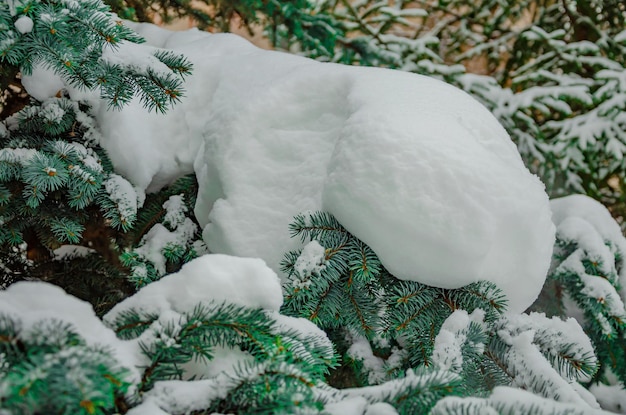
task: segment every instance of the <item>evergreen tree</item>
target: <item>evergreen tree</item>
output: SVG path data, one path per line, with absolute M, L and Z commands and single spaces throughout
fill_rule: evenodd
M 597 372 L 596 358 L 589 342 L 579 326 L 572 319 L 566 322 L 540 314 L 514 316 L 503 314 L 507 304 L 497 287 L 487 282 L 474 283 L 462 288 L 449 290 L 431 287 L 415 282 L 398 280 L 386 271 L 370 248 L 350 234 L 330 215 L 323 213 L 297 216 L 291 228 L 293 235 L 313 240 L 301 251 L 288 253 L 283 269 L 289 274 L 284 311 L 288 314 L 309 318 L 328 331 L 352 367 L 355 383 L 366 385 L 401 376 L 410 368 L 433 367 L 461 374 L 466 395 L 481 396 L 497 385 L 517 386 L 548 398 L 566 401 L 584 401 L 575 390 L 580 386 L 570 386 L 578 380 L 587 380 Z
M 214 298 L 220 279 L 210 288 L 185 281 L 182 265 L 207 252 L 193 214 L 197 184 L 190 175 L 147 197 L 117 173 L 98 141 L 99 128 L 87 107 L 60 90 L 55 98 L 40 101 L 24 95 L 19 80 L 39 67 L 50 68 L 72 88 L 97 90 L 108 105 L 118 110 L 137 97 L 148 111 L 164 113 L 184 95 L 184 78 L 193 68 L 184 57 L 160 50 L 131 49 L 140 39 L 99 0 L 14 0 L 0 3 L 0 77 L 3 95 L 0 129 L 0 265 L 2 270 L 0 300 L 0 407 L 11 414 L 60 413 L 339 413 L 347 406 L 360 413 L 587 413 L 597 406 L 586 388 L 608 387 L 623 395 L 626 369 L 624 292 L 620 284 L 626 243 L 620 235 L 608 237 L 599 227 L 559 224 L 554 263 L 540 301 L 529 314 L 506 314 L 506 301 L 497 286 L 483 281 L 456 289 L 441 289 L 393 277 L 367 245 L 353 236 L 329 214 L 321 212 L 296 216 L 290 231 L 307 245 L 284 258 L 286 300 L 281 310 Z M 477 2 L 271 1 L 207 2 L 208 10 L 189 2 L 110 0 L 119 17 L 142 20 L 192 15 L 201 26 L 226 30 L 236 16 L 251 30 L 259 23 L 276 46 L 325 61 L 396 68 L 442 78 L 467 90 L 491 108 L 512 135 L 531 168 L 540 174 L 553 194 L 581 191 L 611 204 L 619 216 L 622 202 L 624 6 L 616 2 Z M 94 310 L 50 285 L 22 280 L 48 281 L 91 303 Z M 113 60 L 109 51 L 126 49 L 128 61 Z M 207 265 L 197 278 L 209 278 L 214 269 Z M 148 66 L 136 65 L 131 58 L 136 51 Z M 193 302 L 184 297 L 196 292 L 203 298 Z M 476 66 L 489 76 L 470 75 Z M 575 314 L 581 323 L 561 319 Z
M 115 173 L 114 167 L 99 144 L 100 133 L 87 105 L 66 98 L 61 90 L 56 97 L 41 102 L 35 100 L 0 123 L 0 138 L 2 145 L 0 167 L 0 215 L 3 225 L 0 237 L 0 258 L 4 272 L 0 283 L 4 286 L 23 279 L 41 279 L 64 287 L 73 294 L 92 302 L 100 313 L 133 292 L 133 285 L 140 286 L 165 274 L 174 271 L 203 250 L 197 226 L 189 216 L 195 197 L 195 182 L 193 178 L 182 179 L 160 194 L 146 198 L 123 177 Z M 110 58 L 107 51 L 121 48 L 123 43 L 143 41 L 99 1 L 79 2 L 46 2 L 17 1 L 0 3 L 0 18 L 7 29 L 0 31 L 0 63 L 12 73 L 28 74 L 38 66 L 50 68 L 71 86 L 98 90 L 109 106 L 119 109 L 136 95 L 148 110 L 164 111 L 182 96 L 182 78 L 191 71 L 191 66 L 184 57 L 157 50 L 145 58 L 150 64 L 144 67 Z M 176 234 L 166 246 L 152 247 L 143 255 L 134 251 L 147 243 L 150 231 L 162 221 Z M 171 202 L 169 212 L 161 206 L 176 193 L 183 203 Z M 135 276 L 129 279 L 129 267 Z
M 624 27 L 626 12 L 621 2 L 597 2 L 590 0 L 570 2 L 523 0 L 512 2 L 487 1 L 478 3 L 465 0 L 384 2 L 371 0 L 354 2 L 327 0 L 319 2 L 226 2 L 112 1 L 108 3 L 121 17 L 149 21 L 158 16 L 165 21 L 182 17 L 192 18 L 200 27 L 227 32 L 235 19 L 252 31 L 262 29 L 276 47 L 326 61 L 395 68 L 441 78 L 466 90 L 489 107 L 510 133 L 530 169 L 539 174 L 553 197 L 582 192 L 610 206 L 616 217 L 621 217 L 624 209 L 623 180 L 624 123 L 620 104 L 623 100 L 623 60 L 626 37 Z M 15 77 L 29 40 L 40 38 L 36 25 L 33 33 L 20 34 L 17 30 L 7 30 L 5 45 L 12 45 L 19 38 L 26 38 L 2 53 L 12 56 L 3 70 L 2 89 L 18 103 L 17 93 L 7 86 L 20 82 Z M 157 81 L 130 82 L 128 67 L 118 68 L 114 78 L 108 79 L 103 93 L 122 103 L 128 99 L 132 90 L 120 84 L 133 85 L 136 92 L 160 89 Z M 103 32 L 104 40 L 96 35 L 95 40 L 110 47 L 131 34 L 123 27 Z M 168 101 L 182 93 L 178 84 L 159 93 L 155 108 L 165 109 Z M 75 83 L 103 84 L 91 75 L 67 73 Z M 172 56 L 156 56 L 172 68 L 180 67 L 185 72 L 185 65 Z M 69 69 L 56 59 L 55 68 L 63 72 Z M 10 12 L 19 17 L 20 1 Z M 9 100 L 5 105 L 5 111 L 17 105 Z M 32 15 L 34 9 L 25 2 L 24 7 Z M 85 58 L 76 57 L 83 69 Z M 97 70 L 111 73 L 101 65 Z M 5 25 L 10 28 L 10 19 L 5 18 Z
M 593 380 L 600 384 L 626 383 L 626 309 L 624 305 L 624 289 L 620 280 L 625 271 L 624 264 L 626 241 L 622 235 L 619 228 L 611 219 L 609 212 L 601 205 L 593 200 L 579 195 L 552 200 L 557 228 L 557 236 L 552 267 L 541 295 L 535 306 L 538 309 L 544 309 L 553 315 L 564 316 L 573 316 L 578 319 L 593 343 L 599 364 L 599 369 Z
M 329 336 L 296 318 L 284 316 L 267 308 L 251 308 L 217 300 L 241 290 L 228 280 L 246 278 L 263 287 L 267 283 L 258 271 L 242 275 L 237 263 L 246 259 L 230 259 L 221 269 L 232 274 L 223 280 L 218 257 L 205 256 L 200 264 L 152 283 L 119 304 L 103 318 L 107 328 L 86 305 L 51 286 L 22 283 L 8 288 L 1 307 L 0 400 L 7 410 L 33 414 L 39 411 L 89 413 L 123 411 L 163 411 L 170 414 L 227 412 L 232 413 L 317 413 L 359 401 L 362 408 L 390 405 L 400 414 L 427 413 L 550 413 L 589 413 L 594 402 L 579 382 L 587 382 L 597 373 L 598 363 L 591 343 L 574 319 L 565 320 L 536 313 L 517 315 L 502 314 L 504 305 L 496 287 L 481 283 L 455 290 L 444 290 L 397 280 L 385 271 L 374 254 L 325 213 L 297 217 L 293 229 L 317 238 L 299 254 L 289 253 L 286 265 L 293 264 L 284 312 L 314 318 Z M 355 296 L 349 284 L 368 278 L 357 271 L 375 270 L 369 277 L 371 298 Z M 44 295 L 50 300 L 30 311 L 20 298 Z M 364 327 L 366 303 L 375 303 L 382 319 L 369 318 L 369 328 Z M 362 388 L 335 389 L 325 381 L 337 382 L 337 370 L 343 371 L 344 386 L 361 384 Z M 307 302 L 297 303 L 302 295 L 309 295 L 318 313 L 313 316 Z M 340 370 L 333 342 L 344 357 Z M 326 244 L 321 257 L 312 254 L 322 243 Z M 48 314 L 65 314 L 65 320 L 47 318 Z M 512 387 L 534 392 L 530 398 Z M 327 273 L 339 276 L 329 285 Z M 91 378 L 89 383 L 74 384 L 85 377 Z M 341 319 L 349 312 L 357 317 Z

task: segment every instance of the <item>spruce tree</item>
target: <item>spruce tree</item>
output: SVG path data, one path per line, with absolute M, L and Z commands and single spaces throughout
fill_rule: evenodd
M 626 242 L 616 223 L 612 221 L 610 214 L 602 205 L 592 199 L 579 195 L 552 200 L 557 228 L 557 235 L 552 266 L 542 293 L 534 307 L 558 316 L 574 316 L 579 320 L 593 344 L 600 368 L 592 380 L 599 385 L 612 385 L 626 382 L 626 345 L 624 341 L 626 337 L 626 312 L 623 282 Z
M 147 198 L 123 177 L 115 173 L 114 167 L 98 143 L 100 133 L 87 105 L 70 100 L 61 89 L 56 97 L 41 101 L 31 100 L 25 107 L 2 120 L 0 126 L 1 154 L 0 171 L 1 214 L 3 226 L 0 238 L 1 261 L 5 270 L 1 283 L 5 286 L 16 281 L 34 278 L 52 282 L 91 302 L 102 312 L 133 292 L 133 285 L 139 286 L 164 274 L 167 266 L 170 272 L 203 251 L 197 226 L 185 213 L 193 207 L 195 182 L 193 178 L 181 180 L 160 195 Z M 26 75 L 38 67 L 49 68 L 74 88 L 97 90 L 109 107 L 119 110 L 134 97 L 139 98 L 147 111 L 163 112 L 183 96 L 182 82 L 191 69 L 190 63 L 182 56 L 158 49 L 145 58 L 151 64 L 144 67 L 110 58 L 109 53 L 125 44 L 144 41 L 100 2 L 14 1 L 0 4 L 0 18 L 6 30 L 0 31 L 0 63 L 11 73 Z M 186 234 L 161 247 L 154 247 L 145 255 L 129 253 L 141 245 L 145 234 L 162 221 L 174 231 Z M 161 205 L 177 193 L 182 203 L 171 202 L 169 216 Z M 129 268 L 139 273 L 144 269 L 142 277 L 128 278 Z M 156 260 L 158 271 L 152 271 Z
M 210 13 L 189 2 L 108 1 L 117 17 L 100 1 L 19 0 L 0 3 L 0 55 L 3 96 L 0 130 L 0 265 L 2 269 L 0 300 L 0 407 L 11 414 L 48 413 L 340 413 L 347 406 L 363 413 L 589 413 L 595 402 L 586 388 L 611 387 L 616 394 L 625 394 L 626 355 L 624 344 L 623 237 L 608 238 L 592 226 L 585 235 L 576 235 L 560 224 L 553 265 L 541 299 L 529 314 L 508 315 L 505 298 L 493 283 L 479 282 L 456 289 L 443 289 L 398 279 L 387 271 L 373 251 L 325 212 L 300 214 L 290 229 L 306 246 L 285 256 L 285 300 L 281 311 L 214 299 L 208 290 L 200 301 L 141 301 L 176 280 L 184 288 L 182 266 L 207 252 L 193 213 L 197 184 L 193 176 L 183 177 L 157 193 L 144 195 L 117 172 L 98 141 L 99 128 L 85 103 L 72 101 L 64 90 L 42 102 L 24 95 L 18 80 L 40 66 L 51 69 L 73 88 L 96 90 L 110 107 L 121 111 L 135 96 L 148 111 L 164 113 L 184 95 L 184 78 L 193 69 L 185 57 L 158 50 L 145 57 L 151 64 L 145 67 L 110 60 L 107 52 L 142 40 L 119 18 L 149 20 L 155 17 L 193 16 L 201 26 L 226 30 L 236 15 L 251 29 L 263 25 L 274 45 L 325 61 L 396 68 L 443 78 L 469 91 L 489 106 L 509 130 L 529 164 L 546 180 L 553 195 L 579 190 L 611 204 L 619 215 L 622 201 L 622 151 L 623 5 L 611 2 L 408 2 L 336 1 L 210 2 Z M 31 280 L 50 282 L 91 303 L 93 308 L 49 285 Z M 213 373 L 206 368 L 226 360 L 233 370 Z M 469 74 L 476 62 L 491 76 Z M 592 131 L 579 128 L 590 123 L 598 128 Z M 589 246 L 590 235 L 601 243 Z

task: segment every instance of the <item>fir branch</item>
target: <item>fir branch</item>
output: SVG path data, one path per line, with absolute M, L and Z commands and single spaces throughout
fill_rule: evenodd
M 340 246 L 344 244 L 339 241 L 344 241 L 347 237 L 347 232 L 331 214 L 324 212 L 315 212 L 307 215 L 301 214 L 294 217 L 294 221 L 289 225 L 289 229 L 291 237 L 299 236 L 303 243 L 306 239 L 313 240 L 328 240 L 336 242 L 334 244 L 321 244 L 324 246 Z
M 438 371 L 416 370 L 418 371 L 408 371 L 406 377 L 386 382 L 378 386 L 372 386 L 358 390 L 359 394 L 371 402 L 381 401 L 390 403 L 397 409 L 399 414 L 405 415 L 420 413 L 428 413 L 435 405 L 437 401 L 446 396 L 460 394 L 462 387 L 462 378 L 450 372 Z

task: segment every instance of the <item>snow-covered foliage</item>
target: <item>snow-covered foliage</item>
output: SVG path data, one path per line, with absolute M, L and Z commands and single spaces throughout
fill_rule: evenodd
M 398 280 L 385 269 L 371 249 L 348 232 L 326 213 L 297 217 L 292 227 L 292 234 L 318 242 L 307 244 L 303 250 L 288 253 L 283 267 L 289 276 L 284 311 L 288 314 L 308 318 L 328 331 L 347 361 L 351 362 L 355 377 L 361 385 L 379 385 L 413 368 L 430 367 L 459 376 L 466 394 L 479 397 L 498 385 L 514 386 L 557 401 L 572 403 L 591 409 L 599 407 L 592 395 L 577 382 L 589 382 L 596 373 L 598 364 L 592 343 L 575 319 L 561 320 L 557 317 L 549 318 L 539 313 L 524 314 L 504 313 L 506 304 L 501 293 L 494 285 L 484 281 L 453 290 L 443 290 L 418 283 Z M 324 258 L 310 261 L 312 248 L 319 245 L 325 247 Z M 309 262 L 324 266 L 300 267 L 302 256 Z
M 3 225 L 0 241 L 16 244 L 23 240 L 23 234 L 28 227 L 34 227 L 50 241 L 78 243 L 86 220 L 75 215 L 76 209 L 85 209 L 93 205 L 99 205 L 112 227 L 126 229 L 132 225 L 138 205 L 138 200 L 132 185 L 124 178 L 116 174 L 101 147 L 96 144 L 95 138 L 99 136 L 92 118 L 83 112 L 77 103 L 64 98 L 50 98 L 40 104 L 29 106 L 3 122 L 7 127 L 0 139 L 4 147 L 0 151 L 0 192 L 2 200 L 0 213 Z M 28 222 L 23 221 L 25 211 L 30 218 Z
M 206 246 L 200 237 L 199 226 L 191 219 L 184 194 L 171 195 L 162 205 L 162 222 L 154 224 L 141 238 L 137 246 L 122 254 L 121 259 L 124 265 L 132 269 L 128 279 L 138 287 L 141 287 L 164 276 L 173 264 L 178 265 L 187 262 L 196 257 L 207 253 Z
M 179 414 L 200 413 L 312 414 L 599 413 L 604 409 L 624 412 L 626 355 L 623 265 L 626 242 L 604 207 L 582 196 L 552 201 L 553 222 L 543 184 L 524 167 L 518 151 L 494 116 L 466 93 L 431 78 L 366 65 L 384 66 L 433 76 L 463 88 L 484 103 L 510 132 L 526 162 L 547 180 L 553 193 L 574 188 L 615 201 L 620 198 L 622 122 L 623 34 L 605 31 L 606 23 L 622 26 L 626 17 L 598 2 L 587 20 L 576 18 L 593 0 L 554 3 L 449 0 L 439 2 L 321 1 L 222 2 L 210 0 L 210 18 L 189 1 L 141 11 L 142 0 L 112 0 L 125 17 L 194 12 L 198 20 L 227 23 L 236 14 L 246 26 L 263 21 L 273 42 L 331 64 L 255 48 L 237 37 L 192 31 L 172 33 L 151 25 L 122 22 L 98 0 L 12 0 L 0 4 L 1 114 L 18 114 L 0 122 L 0 172 L 1 268 L 0 291 L 0 414 L 77 413 Z M 25 106 L 3 106 L 23 88 L 36 100 Z M 492 77 L 467 74 L 464 69 L 479 60 Z M 521 314 L 545 285 L 530 313 Z M 550 268 L 555 225 L 558 239 Z
M 440 400 L 430 414 L 435 415 L 463 414 L 482 415 L 515 414 L 522 413 L 537 415 L 549 415 L 559 413 L 574 415 L 606 415 L 610 413 L 598 409 L 594 409 L 569 402 L 556 402 L 546 399 L 523 390 L 500 386 L 495 388 L 490 396 L 486 398 L 479 398 L 473 397 L 469 398 L 447 397 Z
M 578 408 L 598 408 L 595 398 L 575 382 L 589 379 L 597 369 L 592 347 L 575 320 L 564 321 L 538 314 L 500 316 L 490 305 L 498 297 L 483 299 L 484 311 L 477 308 L 470 314 L 453 308 L 471 308 L 472 301 L 480 301 L 480 296 L 460 290 L 445 291 L 441 304 L 452 304 L 437 336 L 429 342 L 428 335 L 397 326 L 387 332 L 372 325 L 378 335 L 366 339 L 360 353 L 351 348 L 355 360 L 376 357 L 363 355 L 372 339 L 378 351 L 394 342 L 396 350 L 388 355 L 393 371 L 367 381 L 368 387 L 338 390 L 324 383 L 324 377 L 336 364 L 337 359 L 331 337 L 305 319 L 278 314 L 283 300 L 279 277 L 260 260 L 209 254 L 187 263 L 180 271 L 153 282 L 117 305 L 100 321 L 87 304 L 64 293 L 61 289 L 44 283 L 20 282 L 0 294 L 0 399 L 10 412 L 28 413 L 56 411 L 60 404 L 68 408 L 88 407 L 105 411 L 122 404 L 134 414 L 160 413 L 173 415 L 199 411 L 273 412 L 280 409 L 293 413 L 316 413 L 324 408 L 331 413 L 365 414 L 384 409 L 387 413 L 426 413 L 446 396 L 485 395 L 489 382 L 519 387 L 558 401 L 576 402 Z M 415 315 L 408 297 L 398 309 L 388 311 L 388 319 L 394 320 L 396 315 L 432 322 L 436 308 Z M 431 350 L 434 367 L 417 361 L 418 349 L 409 346 L 421 338 L 422 348 Z M 566 413 L 570 406 L 534 399 L 558 413 Z M 76 384 L 62 398 L 50 399 L 62 388 Z M 477 402 L 492 406 L 498 405 L 496 397 Z M 499 404 L 518 407 L 520 401 L 508 399 Z M 354 302 L 349 292 L 332 296 Z M 338 268 L 342 261 L 336 257 L 327 267 Z M 424 296 L 438 290 L 422 286 Z M 373 367 L 366 363 L 361 366 L 367 374 Z M 35 305 L 29 303 L 30 298 L 44 298 Z M 48 382 L 60 378 L 70 379 L 63 383 Z M 376 257 L 367 263 L 375 269 Z M 385 289 L 393 290 L 391 279 Z
M 589 197 L 577 195 L 552 200 L 551 204 L 553 211 L 553 218 L 557 227 L 557 241 L 552 265 L 540 304 L 549 302 L 548 306 L 553 314 L 569 315 L 577 318 L 593 342 L 599 362 L 600 368 L 593 381 L 602 382 L 590 390 L 599 391 L 605 402 L 605 389 L 614 385 L 622 384 L 615 389 L 615 402 L 626 397 L 624 390 L 618 391 L 626 382 L 626 315 L 624 286 L 626 282 L 624 262 L 626 251 L 626 241 L 618 226 L 604 206 Z
M 4 409 L 16 414 L 55 413 L 59 410 L 92 413 L 109 410 L 121 399 L 134 408 L 132 413 L 148 413 L 158 407 L 164 413 L 180 414 L 203 409 L 226 410 L 228 404 L 254 413 L 256 405 L 261 405 L 259 411 L 276 404 L 300 410 L 312 404 L 311 411 L 324 402 L 313 389 L 336 360 L 332 345 L 320 329 L 276 313 L 283 299 L 278 277 L 259 260 L 208 255 L 188 263 L 181 271 L 151 284 L 118 305 L 100 322 L 88 304 L 66 295 L 61 289 L 45 283 L 18 282 L 0 293 L 0 400 Z M 271 379 L 276 388 L 273 393 L 258 394 Z
M 97 0 L 83 1 L 44 1 L 13 0 L 0 2 L 0 62 L 19 67 L 24 75 L 28 75 L 36 68 L 44 67 L 75 87 L 96 90 L 109 105 L 118 108 L 131 100 L 134 96 L 138 96 L 146 107 L 163 112 L 182 95 L 182 77 L 190 71 L 189 63 L 179 55 L 157 51 L 147 48 L 137 48 L 134 43 L 124 43 L 124 41 L 141 42 L 141 38 L 112 14 L 106 5 Z M 53 76 L 48 82 L 31 84 L 30 94 L 40 100 L 44 100 L 44 94 L 50 91 L 50 85 L 58 84 Z

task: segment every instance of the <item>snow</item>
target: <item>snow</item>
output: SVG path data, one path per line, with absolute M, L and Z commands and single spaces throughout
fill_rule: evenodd
M 442 370 L 450 370 L 460 374 L 463 366 L 463 360 L 462 347 L 467 338 L 466 334 L 469 327 L 472 322 L 482 324 L 484 320 L 484 311 L 480 309 L 475 309 L 470 315 L 464 310 L 455 310 L 444 322 L 439 332 L 436 336 L 432 355 L 432 361 L 435 366 Z M 484 345 L 479 345 L 473 344 L 474 348 L 484 349 Z
M 29 94 L 34 98 L 40 101 L 43 101 L 54 96 L 66 86 L 61 78 L 61 77 L 46 69 L 41 64 L 37 64 L 33 66 L 31 74 L 22 76 L 22 84 Z
M 572 216 L 562 220 L 558 225 L 557 230 L 557 235 L 562 239 L 566 241 L 575 241 L 581 249 L 581 256 L 585 254 L 592 256 L 592 259 L 596 260 L 601 270 L 606 273 L 610 272 L 614 261 L 614 257 L 609 248 L 606 246 L 602 237 L 596 230 L 592 224 L 579 217 Z
M 29 160 L 37 154 L 37 150 L 33 149 L 25 148 L 2 148 L 0 151 L 0 161 L 4 162 L 13 163 L 23 163 Z
M 576 244 L 576 249 L 572 252 L 559 264 L 555 263 L 555 268 L 552 273 L 563 278 L 573 274 L 580 279 L 580 293 L 600 304 L 602 310 L 594 315 L 604 335 L 611 336 L 616 334 L 609 318 L 619 321 L 626 319 L 626 309 L 622 298 L 626 298 L 626 273 L 624 259 L 626 252 L 626 240 L 622 235 L 619 226 L 604 206 L 591 198 L 581 195 L 575 195 L 551 201 L 559 239 Z M 565 303 L 568 314 L 577 317 L 580 322 L 585 323 L 585 317 L 572 300 L 568 299 Z M 600 275 L 592 275 L 588 273 L 583 261 L 587 260 L 596 263 Z M 619 284 L 622 288 L 621 298 L 615 287 Z
M 592 343 L 583 330 L 579 322 L 573 318 L 562 320 L 557 317 L 548 318 L 544 313 L 532 313 L 528 314 L 509 315 L 499 320 L 498 325 L 504 329 L 498 332 L 502 340 L 510 344 L 513 337 L 526 333 L 533 333 L 535 343 L 540 346 L 544 354 L 550 355 L 554 358 L 558 357 L 560 347 L 565 344 L 576 345 L 576 349 L 570 350 L 570 359 L 585 360 L 585 356 L 593 365 L 597 364 Z M 577 376 L 577 380 L 584 382 L 592 381 L 590 377 L 580 372 Z M 559 371 L 561 376 L 567 377 L 567 373 L 560 370 L 567 368 L 557 366 L 553 368 Z
M 538 415 L 545 415 L 559 413 L 565 413 L 575 415 L 599 415 L 604 414 L 609 415 L 609 413 L 598 409 L 594 409 L 582 406 L 576 405 L 570 402 L 558 402 L 538 396 L 524 390 L 501 386 L 494 388 L 490 395 L 486 398 L 478 398 L 470 397 L 466 398 L 454 397 L 445 397 L 439 401 L 431 413 L 434 415 L 442 415 L 450 413 L 460 413 L 494 415 L 501 413 L 530 413 Z M 459 410 L 458 405 L 463 404 L 464 411 Z
M 16 20 L 14 24 L 16 29 L 22 34 L 30 33 L 32 31 L 34 24 L 33 20 L 30 17 L 26 16 L 21 16 Z
M 97 252 L 93 249 L 88 247 L 73 245 L 62 245 L 53 251 L 54 259 L 59 261 L 74 258 L 81 257 L 85 257 L 91 254 Z
M 212 401 L 226 395 L 226 387 L 229 383 L 227 376 L 222 375 L 215 379 L 207 379 L 191 381 L 181 381 L 173 380 L 156 382 L 153 388 L 145 394 L 145 399 L 140 405 L 132 409 L 127 413 L 130 415 L 140 415 L 173 414 L 190 413 L 196 410 L 202 410 L 209 406 Z
M 511 346 L 507 359 L 508 371 L 515 374 L 513 381 L 513 386 L 518 386 L 522 388 L 530 385 L 536 393 L 544 393 L 558 401 L 574 403 L 584 407 L 588 406 L 585 400 L 571 387 L 569 382 L 562 378 L 559 374 L 546 364 L 545 359 L 539 350 L 533 345 L 534 331 L 530 330 L 511 336 L 507 333 L 497 332 L 501 339 Z
M 130 182 L 120 175 L 115 174 L 111 174 L 108 179 L 104 181 L 104 186 L 111 199 L 117 206 L 122 221 L 132 218 L 137 214 L 138 202 L 141 199 L 136 190 Z
M 459 379 L 457 374 L 450 372 L 434 370 L 417 372 L 412 369 L 408 369 L 404 378 L 399 378 L 391 380 L 379 385 L 368 386 L 357 388 L 350 388 L 341 390 L 349 397 L 364 397 L 370 402 L 377 402 L 385 400 L 397 392 L 406 388 L 411 388 L 418 389 L 426 385 L 435 378 L 437 383 L 444 384 Z
M 589 197 L 582 195 L 574 195 L 552 200 L 550 204 L 553 212 L 553 220 L 560 238 L 578 243 L 581 252 L 575 252 L 561 264 L 561 267 L 569 268 L 578 274 L 586 285 L 585 289 L 590 293 L 597 293 L 598 298 L 609 299 L 608 304 L 614 315 L 623 315 L 625 312 L 622 298 L 626 298 L 626 241 L 619 226 L 605 207 L 599 202 Z M 608 276 L 617 274 L 618 270 L 616 266 L 622 269 L 617 277 L 623 290 L 618 294 L 605 279 L 586 275 L 579 260 L 586 254 L 592 259 L 596 259 L 601 270 Z M 615 258 L 616 253 L 621 259 L 621 263 L 615 264 Z
M 386 378 L 385 363 L 383 359 L 374 355 L 369 341 L 364 337 L 357 334 L 354 334 L 348 339 L 351 344 L 346 353 L 356 361 L 361 361 L 363 366 L 364 371 L 368 374 L 368 384 L 378 384 Z
M 325 267 L 325 248 L 316 241 L 314 240 L 305 245 L 300 255 L 294 264 L 294 268 L 297 274 L 301 276 L 309 276 L 315 274 L 319 274 Z
M 104 48 L 102 56 L 102 60 L 111 65 L 115 65 L 132 69 L 141 74 L 146 75 L 153 73 L 163 76 L 166 76 L 171 73 L 168 67 L 157 59 L 153 54 L 154 49 L 141 44 L 137 44 L 128 42 L 122 42 L 115 48 Z
M 534 405 L 539 409 L 546 411 L 540 413 L 554 413 L 558 411 L 566 412 L 574 414 L 600 414 L 605 412 L 595 409 L 588 408 L 586 405 L 578 405 L 571 402 L 555 402 L 551 400 L 543 399 L 538 396 L 523 390 L 500 386 L 493 389 L 492 393 L 489 400 L 495 403 L 508 403 L 510 404 L 514 402 L 519 404 Z
M 44 282 L 17 282 L 0 292 L 0 312 L 15 316 L 22 322 L 22 326 L 27 330 L 39 321 L 54 319 L 72 325 L 80 336 L 91 346 L 107 346 L 117 360 L 129 370 L 129 381 L 136 382 L 141 378 L 136 366 L 137 362 L 141 362 L 140 349 L 133 343 L 120 340 L 113 331 L 104 325 L 101 320 L 97 317 L 90 304 L 65 293 L 60 287 Z
M 383 402 L 379 402 L 369 405 L 364 414 L 365 415 L 397 415 L 397 411 L 390 404 Z
M 362 397 L 356 396 L 336 402 L 330 403 L 325 406 L 325 411 L 332 415 L 363 415 L 367 407 L 368 403 L 366 399 Z
M 573 217 L 581 219 L 593 226 L 603 239 L 616 243 L 622 252 L 626 252 L 626 242 L 619 226 L 612 217 L 607 209 L 599 202 L 585 195 L 573 195 L 555 199 L 550 202 L 553 215 L 553 221 L 557 227 L 565 220 Z
M 92 148 L 87 148 L 79 143 L 69 143 L 58 141 L 59 145 L 67 146 L 72 149 L 80 155 L 80 159 L 83 164 L 87 167 L 97 172 L 102 172 L 103 168 L 99 157 Z M 142 200 L 139 204 L 139 206 L 143 204 Z
M 213 378 L 218 376 L 222 373 L 226 374 L 230 376 L 235 376 L 238 365 L 254 362 L 254 356 L 247 352 L 241 350 L 237 347 L 231 348 L 223 347 L 218 345 L 211 350 L 212 360 L 198 359 L 193 359 L 180 367 L 184 370 L 184 380 L 189 380 L 205 378 Z
M 184 199 L 182 194 L 178 195 L 171 196 L 168 200 L 163 203 L 163 207 L 166 211 L 163 221 L 166 224 L 173 227 L 177 227 L 184 222 L 186 218 L 187 208 L 184 203 Z
M 599 383 L 601 384 L 594 384 L 590 386 L 589 391 L 592 393 L 603 408 L 616 413 L 626 414 L 626 392 L 622 384 L 606 385 Z
M 333 349 L 333 343 L 328 339 L 327 334 L 314 323 L 306 318 L 301 318 L 286 316 L 281 314 L 277 311 L 268 312 L 268 314 L 275 322 L 275 328 L 279 329 L 283 332 L 291 331 L 298 334 L 298 338 L 302 339 L 306 338 L 314 340 L 318 346 L 322 344 L 329 350 Z M 332 353 L 326 358 L 331 359 L 332 357 Z
M 199 304 L 212 304 L 231 303 L 252 308 L 262 308 L 266 310 L 268 317 L 274 320 L 276 333 L 289 330 L 289 334 L 310 344 L 314 342 L 317 347 L 324 346 L 328 349 L 328 360 L 333 357 L 332 344 L 324 332 L 309 321 L 280 315 L 278 311 L 282 303 L 282 294 L 278 277 L 259 259 L 231 257 L 217 253 L 197 258 L 184 265 L 178 273 L 171 274 L 144 287 L 134 295 L 117 304 L 104 318 L 106 324 L 113 327 L 122 315 L 132 310 L 143 316 L 152 315 L 158 316 L 140 336 L 128 342 L 149 349 L 157 347 L 175 347 L 173 338 L 180 329 L 185 313 L 191 312 Z M 167 381 L 157 382 L 154 388 L 145 394 L 143 402 L 133 410 L 135 414 L 161 413 L 153 408 L 174 413 L 186 413 L 206 408 L 211 401 L 224 395 L 231 386 L 236 370 L 242 370 L 246 367 L 245 363 L 254 361 L 254 357 L 242 349 L 217 346 L 211 350 L 212 359 L 193 359 L 179 366 L 183 371 L 183 381 Z M 255 369 L 251 369 L 249 376 L 253 377 Z
M 352 233 L 373 248 L 386 268 L 397 277 L 444 288 L 457 288 L 481 279 L 495 282 L 509 298 L 510 311 L 519 313 L 531 304 L 541 290 L 550 261 L 554 235 L 547 195 L 541 182 L 527 171 L 511 139 L 488 110 L 462 91 L 434 79 L 398 71 L 321 63 L 297 56 L 258 49 L 235 35 L 194 32 L 169 33 L 147 24 L 131 26 L 150 43 L 185 55 L 195 67 L 185 84 L 186 97 L 164 116 L 147 112 L 136 99 L 122 111 L 109 110 L 95 93 L 89 94 L 68 87 L 72 98 L 87 98 L 103 131 L 101 142 L 119 172 L 142 190 L 155 191 L 184 174 L 195 172 L 200 186 L 195 213 L 203 229 L 203 237 L 211 252 L 262 258 L 276 273 L 285 252 L 301 247 L 300 242 L 289 237 L 288 224 L 301 211 L 325 210 L 333 214 Z M 25 88 L 38 92 L 51 87 L 39 76 Z
M 120 314 L 130 309 L 139 309 L 143 312 L 158 315 L 171 311 L 181 313 L 192 310 L 196 304 L 211 302 L 227 302 L 252 308 L 261 308 L 278 311 L 283 301 L 279 280 L 275 273 L 268 268 L 262 260 L 251 258 L 240 258 L 217 254 L 211 254 L 197 258 L 185 264 L 179 272 L 167 276 L 144 287 L 138 292 L 115 306 L 105 317 L 105 322 L 112 324 Z
M 41 109 L 38 115 L 50 123 L 59 123 L 62 119 L 65 114 L 65 110 L 59 106 L 58 100 L 49 100 L 41 105 Z
M 151 263 L 159 276 L 166 274 L 166 266 L 167 260 L 165 253 L 168 248 L 172 249 L 176 249 L 180 247 L 186 248 L 189 244 L 193 244 L 196 254 L 200 255 L 206 253 L 206 248 L 201 241 L 194 241 L 198 227 L 186 214 L 188 209 L 184 202 L 183 195 L 173 195 L 164 202 L 162 206 L 165 211 L 163 218 L 163 224 L 159 223 L 152 226 L 142 238 L 138 246 L 133 251 L 138 257 Z M 146 269 L 144 263 L 133 267 L 133 275 L 141 280 L 145 277 Z M 167 227 L 162 224 L 169 225 Z
M 171 415 L 170 413 L 166 412 L 159 407 L 158 403 L 148 398 L 139 405 L 131 409 L 126 413 L 129 415 Z
M 196 225 L 187 217 L 186 221 L 174 231 L 171 231 L 161 224 L 157 223 L 143 236 L 138 247 L 132 251 L 140 257 L 152 263 L 155 269 L 159 275 L 164 275 L 166 271 L 166 264 L 167 260 L 163 253 L 167 247 L 184 246 L 192 239 L 196 230 Z

